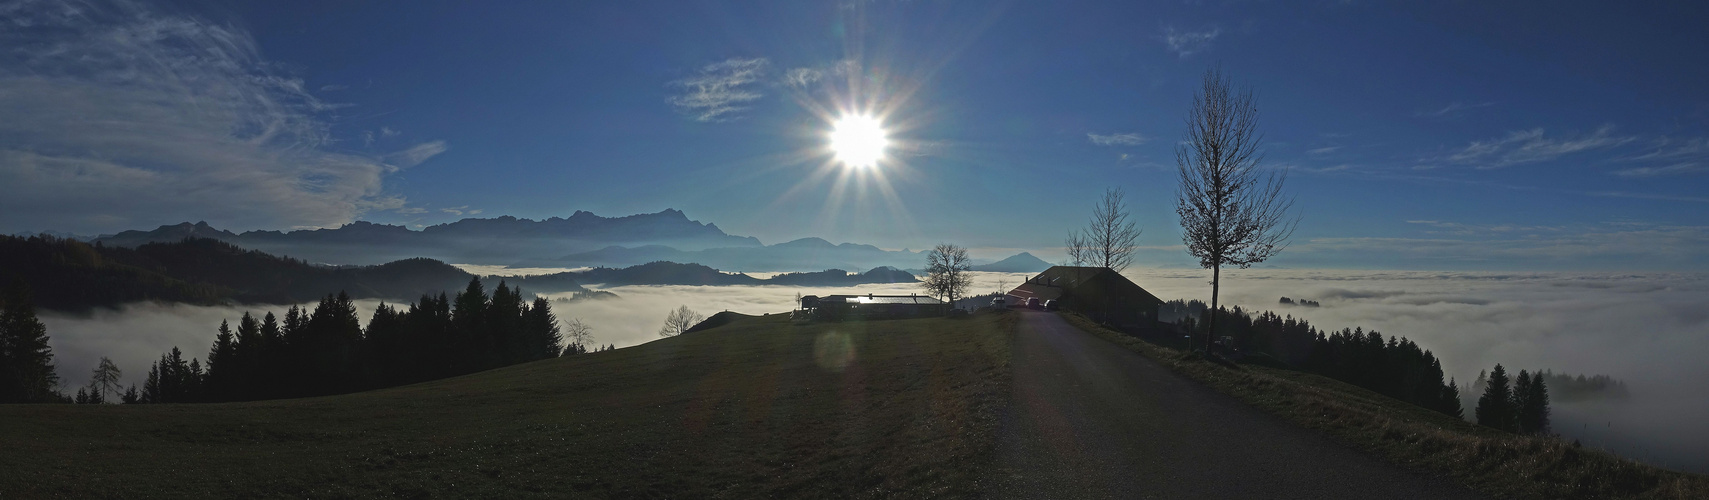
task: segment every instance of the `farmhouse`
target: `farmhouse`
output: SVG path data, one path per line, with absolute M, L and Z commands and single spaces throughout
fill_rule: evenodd
M 831 320 L 860 318 L 867 319 L 920 317 L 940 315 L 944 312 L 944 302 L 928 296 L 908 295 L 851 295 L 805 296 L 801 298 L 801 308 L 814 319 Z
M 1006 293 L 1010 302 L 1025 304 L 1028 299 L 1036 298 L 1041 302 L 1055 300 L 1065 309 L 1078 312 L 1098 321 L 1126 328 L 1141 328 L 1154 326 L 1159 308 L 1164 302 L 1114 270 L 1103 267 L 1053 266 Z

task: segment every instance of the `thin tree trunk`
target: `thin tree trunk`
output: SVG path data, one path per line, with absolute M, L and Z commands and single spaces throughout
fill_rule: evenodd
M 1218 314 L 1218 303 L 1220 287 L 1220 263 L 1213 266 L 1213 294 L 1210 315 L 1208 322 L 1207 335 L 1207 342 L 1205 345 L 1205 351 L 1207 355 L 1211 353 L 1212 340 L 1214 340 L 1215 332 L 1214 328 Z

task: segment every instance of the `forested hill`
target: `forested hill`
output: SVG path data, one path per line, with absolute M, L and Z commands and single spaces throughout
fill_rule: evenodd
M 81 311 L 139 301 L 157 301 L 206 305 L 222 303 L 291 304 L 316 301 L 330 293 L 347 292 L 351 298 L 414 299 L 424 294 L 461 290 L 473 276 L 448 264 L 430 259 L 408 259 L 374 266 L 329 267 L 241 248 L 212 239 L 188 239 L 173 243 L 148 243 L 130 249 L 57 238 L 0 236 L 0 280 L 21 279 L 33 292 L 36 305 L 48 310 Z M 508 280 L 535 293 L 574 291 L 583 289 L 569 275 Z

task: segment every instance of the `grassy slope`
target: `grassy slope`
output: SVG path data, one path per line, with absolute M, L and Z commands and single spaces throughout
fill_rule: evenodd
M 1152 358 L 1185 375 L 1305 427 L 1321 430 L 1350 446 L 1375 453 L 1411 468 L 1447 475 L 1490 495 L 1505 498 L 1646 498 L 1695 499 L 1709 498 L 1709 477 L 1674 472 L 1632 462 L 1602 451 L 1581 448 L 1554 438 L 1519 436 L 1483 427 L 1399 401 L 1353 385 L 1311 374 L 1246 365 L 1237 370 L 1182 355 L 1181 351 L 1152 344 L 1102 327 L 1079 315 L 1066 314 L 1069 321 L 1080 328 Z
M 932 319 L 796 326 L 777 316 L 743 318 L 721 327 L 616 351 L 554 359 L 407 387 L 332 397 L 237 404 L 109 406 L 58 405 L 0 406 L 0 497 L 221 497 L 470 496 L 494 498 L 535 496 L 722 497 L 972 496 L 973 471 L 990 454 L 998 409 L 1006 405 L 1011 319 L 989 314 L 961 320 Z

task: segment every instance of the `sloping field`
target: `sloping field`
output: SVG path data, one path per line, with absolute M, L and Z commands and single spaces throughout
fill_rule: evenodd
M 290 497 L 325 498 L 364 496 L 507 498 L 553 496 L 723 498 L 786 497 L 974 496 L 974 473 L 991 452 L 998 411 L 1006 404 L 1013 315 L 979 315 L 969 318 L 792 325 L 784 316 L 742 317 L 718 327 L 620 350 L 548 360 L 413 386 L 340 396 L 250 403 L 190 405 L 0 405 L 0 498 Z

